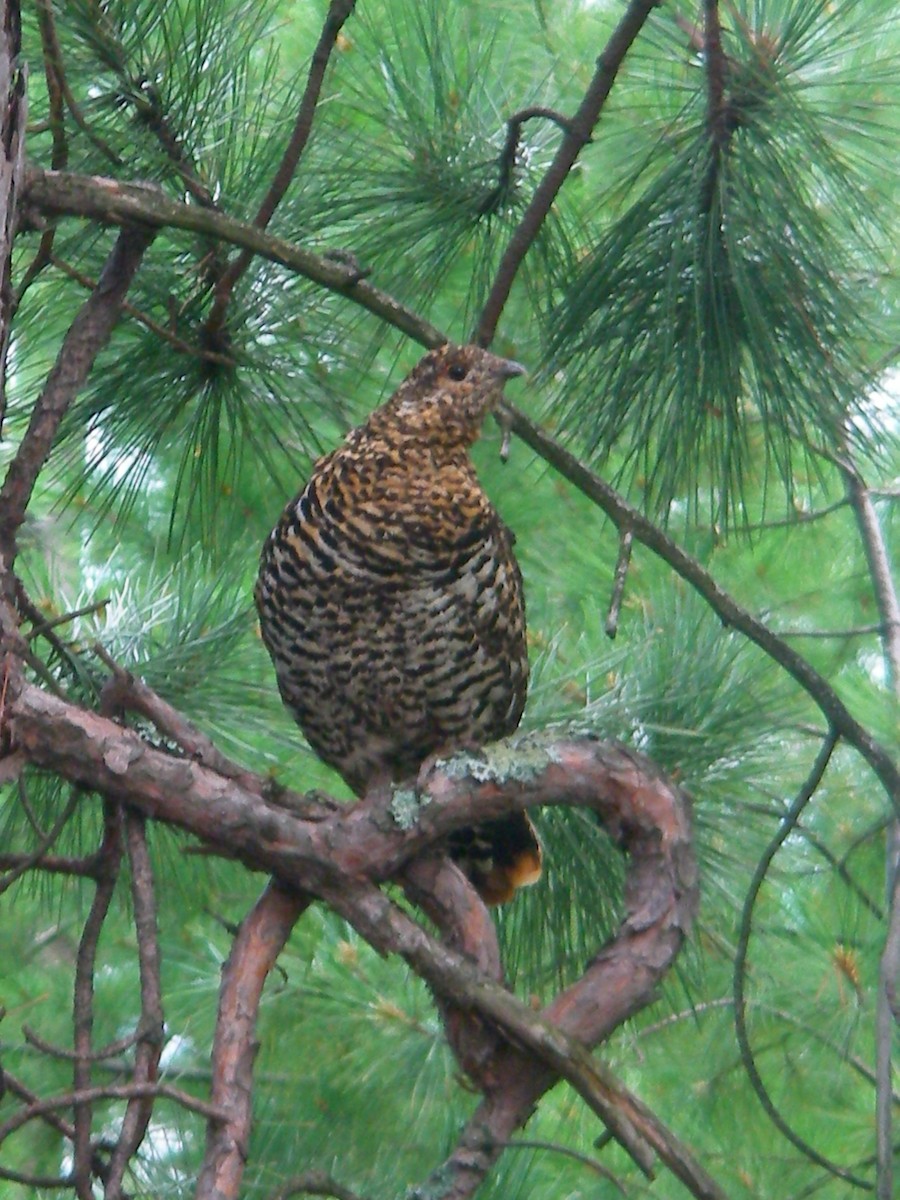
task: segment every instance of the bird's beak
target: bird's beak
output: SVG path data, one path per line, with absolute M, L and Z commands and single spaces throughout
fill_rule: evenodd
M 498 358 L 496 370 L 498 375 L 505 380 L 525 375 L 528 373 L 526 368 L 521 364 L 513 360 Z

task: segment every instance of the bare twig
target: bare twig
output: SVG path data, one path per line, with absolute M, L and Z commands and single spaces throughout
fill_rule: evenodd
M 572 133 L 572 128 L 568 119 L 554 109 L 542 106 L 529 106 L 514 113 L 507 120 L 507 134 L 505 143 L 498 160 L 499 176 L 497 183 L 489 192 L 479 207 L 479 212 L 484 215 L 494 212 L 506 195 L 512 183 L 523 125 L 526 121 L 539 118 L 551 121 L 566 133 Z
M 107 260 L 97 287 L 80 310 L 63 340 L 56 362 L 36 403 L 26 432 L 9 468 L 0 493 L 0 548 L 9 569 L 15 556 L 15 536 L 22 522 L 37 477 L 49 454 L 62 418 L 85 381 L 98 353 L 107 343 L 120 313 L 123 300 L 145 251 L 156 235 L 151 229 L 131 225 L 121 231 Z
M 132 304 L 125 302 L 122 307 L 122 312 L 137 321 L 181 354 L 227 367 L 234 367 L 237 361 L 230 356 L 209 348 L 191 344 Z M 85 288 L 93 290 L 97 283 L 89 276 L 78 270 L 56 255 L 50 254 L 50 263 L 67 276 Z
M 569 175 L 582 149 L 589 141 L 625 56 L 659 0 L 631 0 L 625 13 L 597 61 L 596 71 L 579 108 L 567 122 L 566 134 L 510 240 L 499 264 L 493 284 L 472 337 L 479 345 L 488 346 L 493 340 L 498 322 L 521 264 L 548 215 L 559 192 Z
M 595 1158 L 564 1145 L 550 1141 L 535 1139 L 517 1139 L 505 1143 L 505 1149 L 521 1149 L 540 1150 L 564 1156 L 584 1166 L 595 1174 L 607 1180 L 622 1195 L 628 1195 L 628 1191 L 618 1176 Z
M 109 669 L 112 675 L 103 688 L 105 703 L 117 706 L 123 711 L 137 713 L 147 718 L 163 736 L 176 744 L 189 756 L 226 778 L 235 780 L 244 786 L 255 787 L 258 783 L 258 777 L 226 757 L 212 741 L 178 711 L 143 682 L 118 664 L 100 643 L 94 643 L 93 652 Z
M 103 599 L 51 617 L 45 617 L 37 615 L 37 610 L 33 610 L 32 626 L 26 635 L 26 640 L 30 641 L 62 625 L 66 624 L 83 616 L 104 612 L 109 603 L 108 599 Z
M 707 83 L 707 125 L 715 155 L 722 150 L 731 136 L 726 96 L 727 60 L 722 47 L 721 28 L 718 9 L 718 0 L 704 0 L 704 53 Z
M 41 836 L 37 847 L 18 861 L 0 881 L 0 896 L 17 880 L 36 865 L 42 864 L 46 851 L 52 846 L 67 823 L 79 801 L 78 788 L 71 789 L 68 802 L 51 827 Z
M 248 1152 L 252 1109 L 252 1071 L 256 1048 L 256 1024 L 264 984 L 296 922 L 312 898 L 270 882 L 239 929 L 223 972 L 212 1054 L 213 1081 L 210 1098 L 218 1113 L 226 1114 L 209 1122 L 205 1155 L 195 1194 L 197 1200 L 237 1200 Z
M 73 1061 L 78 1058 L 89 1058 L 91 1062 L 99 1063 L 121 1054 L 136 1044 L 140 1037 L 140 1031 L 132 1033 L 105 1046 L 93 1051 L 88 1055 L 80 1055 L 73 1051 L 53 1044 L 41 1037 L 28 1026 L 23 1025 L 22 1030 L 26 1042 L 42 1053 L 54 1058 L 69 1061 Z
M 49 124 L 52 139 L 51 162 L 52 169 L 64 169 L 68 163 L 68 148 L 65 131 L 64 112 L 63 73 L 51 4 L 48 0 L 38 0 L 36 4 L 48 98 Z M 17 290 L 15 301 L 16 308 L 30 285 L 49 262 L 56 231 L 52 227 L 43 231 L 36 254 L 26 270 Z
M 254 218 L 254 225 L 264 230 L 291 183 L 311 132 L 321 90 L 330 59 L 342 28 L 354 9 L 356 0 L 331 0 L 317 45 L 313 53 L 306 85 L 290 140 L 278 168 Z M 207 332 L 213 336 L 221 329 L 234 287 L 253 259 L 252 251 L 244 249 L 223 273 L 216 284 L 214 301 L 206 323 Z
M 72 117 L 76 124 L 98 150 L 115 166 L 121 166 L 123 161 L 120 155 L 93 130 L 85 117 L 68 84 L 61 49 L 59 44 L 50 0 L 37 0 L 38 13 L 41 24 L 42 47 L 46 62 L 53 74 L 61 94 Z
M 72 1091 L 35 1100 L 22 1110 L 6 1119 L 0 1126 L 0 1144 L 13 1133 L 34 1119 L 44 1119 L 56 1110 L 83 1107 L 105 1100 L 119 1100 L 128 1101 L 138 1098 L 157 1098 L 169 1100 L 207 1120 L 220 1121 L 226 1118 L 222 1111 L 182 1090 L 167 1084 L 132 1083 L 123 1085 L 98 1086 Z
M 879 624 L 870 624 L 843 630 L 780 630 L 777 635 L 782 638 L 805 638 L 831 640 L 842 640 L 875 635 L 883 633 L 883 626 Z
M 310 1195 L 330 1197 L 334 1200 L 363 1200 L 358 1194 L 338 1183 L 333 1177 L 322 1171 L 311 1170 L 288 1180 L 274 1192 L 270 1200 L 289 1200 L 294 1196 Z
M 900 822 L 895 815 L 886 839 L 886 896 L 888 915 L 888 929 L 880 959 L 876 1014 L 876 1193 L 879 1200 L 889 1200 L 893 1195 L 893 1077 L 892 1058 L 894 1027 L 897 1017 L 896 990 L 900 961 Z M 875 598 L 882 624 L 881 630 L 888 687 L 895 703 L 900 696 L 900 602 L 894 582 L 887 546 L 871 496 L 846 450 L 842 466 L 849 500 L 854 512 L 866 555 Z

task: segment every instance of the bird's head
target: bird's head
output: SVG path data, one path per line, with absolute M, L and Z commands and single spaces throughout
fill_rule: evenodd
M 471 445 L 478 437 L 485 417 L 498 403 L 506 380 L 525 374 L 525 368 L 515 361 L 505 359 L 477 346 L 447 343 L 425 355 L 380 411 L 386 419 L 395 421 L 406 436 L 419 436 L 434 444 Z

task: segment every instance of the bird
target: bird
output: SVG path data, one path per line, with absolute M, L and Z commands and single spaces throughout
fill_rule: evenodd
M 255 598 L 263 641 L 272 659 L 281 696 L 314 751 L 361 797 L 375 785 L 413 778 L 427 757 L 480 746 L 513 733 L 525 706 L 529 672 L 522 576 L 513 550 L 514 538 L 483 490 L 469 452 L 508 380 L 525 373 L 525 367 L 477 346 L 447 343 L 426 353 L 392 395 L 334 450 L 316 462 L 306 486 L 286 507 L 262 548 Z M 487 904 L 501 904 L 540 876 L 542 850 L 529 816 L 518 812 L 452 835 L 447 849 Z

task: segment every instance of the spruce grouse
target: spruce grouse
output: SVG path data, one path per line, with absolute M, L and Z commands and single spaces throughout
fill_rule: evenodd
M 425 355 L 393 395 L 335 450 L 318 461 L 304 490 L 288 506 L 263 547 L 255 595 L 264 641 L 273 660 L 281 695 L 315 751 L 361 796 L 374 782 L 412 777 L 428 754 L 487 743 L 516 729 L 525 703 L 528 674 L 522 582 L 511 535 L 483 491 L 468 452 L 507 381 L 525 369 L 477 347 L 448 344 Z M 541 849 L 527 815 L 513 814 L 455 836 L 449 849 L 488 903 L 501 903 L 540 875 Z

